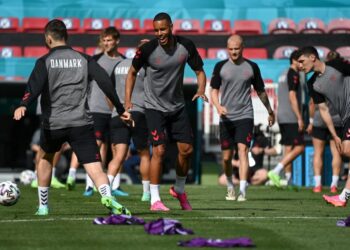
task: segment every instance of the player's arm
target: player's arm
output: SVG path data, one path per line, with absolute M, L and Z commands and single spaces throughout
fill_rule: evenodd
M 47 70 L 45 65 L 45 61 L 41 59 L 40 59 L 38 60 L 37 60 L 34 68 L 28 80 L 28 81 L 25 93 L 18 108 L 15 110 L 13 119 L 14 118 L 16 120 L 20 120 L 25 114 L 28 106 L 35 100 L 36 100 L 41 93 L 45 85 L 48 81 L 48 77 Z
M 131 66 L 129 69 L 126 80 L 125 87 L 125 108 L 128 110 L 132 108 L 131 97 L 132 97 L 132 93 L 134 88 L 137 75 L 138 71 L 133 67 L 135 66 Z
M 211 88 L 210 94 L 211 98 L 211 101 L 217 110 L 218 114 L 221 116 L 223 116 L 227 114 L 227 112 L 226 107 L 222 106 L 219 101 L 220 88 L 222 81 L 220 74 L 221 69 L 225 62 L 224 61 L 216 64 L 213 71 L 210 84 Z
M 197 79 L 198 87 L 197 92 L 192 99 L 192 101 L 200 97 L 201 98 L 205 101 L 208 101 L 208 99 L 206 95 L 205 96 L 206 82 L 206 75 L 203 69 L 198 70 L 194 71 L 196 75 Z
M 309 133 L 307 134 L 311 134 L 313 126 L 314 118 L 315 109 L 315 105 L 313 100 L 311 97 L 309 101 L 309 107 L 308 105 L 309 111 L 309 124 L 306 130 Z
M 257 92 L 259 98 L 267 110 L 269 116 L 268 119 L 269 126 L 272 126 L 275 122 L 275 116 L 270 104 L 268 97 L 265 91 L 266 90 L 259 92 Z

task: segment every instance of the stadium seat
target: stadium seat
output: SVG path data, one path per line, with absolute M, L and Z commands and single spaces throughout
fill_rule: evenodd
M 347 59 L 349 59 L 350 57 L 350 46 L 344 46 L 342 47 L 338 47 L 336 50 L 340 55 L 341 56 Z
M 143 23 L 143 33 L 148 34 L 154 34 L 153 19 L 145 19 Z
M 44 55 L 48 52 L 48 49 L 46 47 L 42 46 L 27 46 L 25 47 L 24 48 L 24 57 L 40 57 Z
M 293 51 L 298 49 L 298 47 L 294 46 L 280 46 L 274 51 L 273 56 L 274 59 L 289 59 L 291 54 Z
M 140 34 L 142 30 L 141 31 L 140 24 L 140 20 L 135 18 L 127 19 L 119 18 L 114 20 L 114 26 L 123 34 Z
M 228 57 L 227 49 L 225 48 L 209 48 L 207 52 L 208 52 L 207 54 L 207 58 L 210 59 L 218 59 L 223 60 L 228 58 Z
M 76 51 L 84 53 L 84 48 L 82 47 L 77 46 L 73 46 L 72 49 L 76 50 Z
M 27 32 L 38 33 L 44 32 L 44 29 L 49 20 L 48 18 L 40 17 L 24 17 L 22 20 L 22 28 L 23 32 Z
M 245 35 L 258 35 L 263 33 L 262 29 L 262 25 L 260 21 L 258 20 L 235 20 L 234 23 L 232 33 L 236 34 Z
M 119 47 L 118 49 L 119 53 L 123 54 L 126 58 L 132 58 L 134 57 L 136 52 L 136 48 L 132 47 Z
M 320 58 L 323 59 L 325 59 L 330 50 L 329 48 L 322 46 L 315 46 L 315 48 L 316 48 Z
M 0 17 L 0 32 L 17 32 L 19 29 L 19 22 L 18 18 L 14 17 Z
M 98 47 L 96 46 L 92 47 L 89 47 L 85 48 L 85 53 L 91 56 L 92 56 L 99 53 Z
M 204 22 L 204 26 L 203 31 L 205 34 L 212 35 L 218 35 L 216 34 L 223 35 L 229 35 L 231 32 L 230 20 L 205 20 Z
M 57 18 L 64 22 L 69 33 L 80 33 L 81 31 L 80 23 L 80 19 L 78 18 Z
M 263 79 L 264 83 L 274 83 L 274 80 L 270 78 L 265 78 L 267 79 Z
M 299 33 L 310 34 L 321 34 L 326 33 L 326 27 L 323 21 L 319 19 L 315 18 L 305 18 L 300 21 L 298 25 L 298 31 Z
M 296 26 L 295 22 L 291 19 L 287 18 L 276 18 L 271 21 L 268 28 L 268 32 L 271 34 L 292 34 L 296 33 Z
M 200 26 L 200 21 L 196 19 L 176 19 L 174 23 L 173 30 L 174 34 L 198 34 L 202 33 L 201 24 Z
M 21 47 L 17 46 L 0 46 L 0 58 L 4 58 L 21 57 L 22 55 L 22 51 Z
M 264 48 L 245 48 L 243 51 L 243 57 L 247 58 L 248 59 L 266 59 L 268 58 L 268 54 L 266 49 Z
M 26 81 L 26 78 L 25 78 L 21 76 L 0 76 L 0 81 L 8 81 L 21 82 Z
M 350 33 L 350 19 L 344 18 L 340 18 L 338 19 L 334 19 L 329 22 L 328 27 L 328 33 Z
M 99 34 L 103 29 L 108 27 L 110 26 L 110 22 L 109 19 L 105 18 L 87 18 L 83 20 L 83 30 L 88 33 L 95 34 Z
M 207 55 L 206 50 L 205 48 L 197 48 L 197 50 L 202 59 L 204 59 L 207 57 L 206 53 Z

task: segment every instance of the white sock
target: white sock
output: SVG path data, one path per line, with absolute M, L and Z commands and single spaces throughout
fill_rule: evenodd
M 240 180 L 240 193 L 244 195 L 246 194 L 247 181 L 245 180 Z
M 149 180 L 145 181 L 143 179 L 142 183 L 143 187 L 143 193 L 150 193 L 150 181 Z
M 48 207 L 49 187 L 42 187 L 38 186 L 38 192 L 39 204 L 39 208 L 46 208 Z
M 341 201 L 345 201 L 349 199 L 350 197 L 350 189 L 347 189 L 345 187 L 339 196 L 339 198 Z
M 321 176 L 314 176 L 315 187 L 321 186 Z
M 98 190 L 102 197 L 103 196 L 109 196 L 109 197 L 111 196 L 111 192 L 110 185 L 106 184 L 102 184 L 102 185 L 98 187 Z
M 68 176 L 69 177 L 73 178 L 75 181 L 76 177 L 76 168 L 74 168 L 70 167 L 69 171 Z
M 113 184 L 111 185 L 113 190 L 118 189 L 120 186 L 121 174 L 119 173 L 114 177 Z
M 52 178 L 56 177 L 55 176 L 56 168 L 54 166 L 52 169 Z
M 272 171 L 275 173 L 279 175 L 284 166 L 283 165 L 282 163 L 278 163 Z
M 107 175 L 109 182 L 110 186 L 112 186 L 114 178 L 116 178 L 112 175 Z
M 184 190 L 187 176 L 181 177 L 176 175 L 176 178 L 174 188 L 175 192 L 180 194 L 184 193 Z
M 291 179 L 292 173 L 290 172 L 286 172 L 285 175 L 287 181 L 288 183 Z
M 338 187 L 338 184 L 339 176 L 334 176 L 333 174 L 332 179 L 331 188 L 333 186 Z
M 93 188 L 94 186 L 94 184 L 92 180 L 88 174 L 86 174 L 86 190 L 90 188 Z
M 233 189 L 234 187 L 234 185 L 232 179 L 232 174 L 231 176 L 227 177 L 229 176 L 226 176 L 227 184 L 227 189 Z
M 155 203 L 156 202 L 161 200 L 159 194 L 159 185 L 150 184 L 151 201 L 151 205 Z

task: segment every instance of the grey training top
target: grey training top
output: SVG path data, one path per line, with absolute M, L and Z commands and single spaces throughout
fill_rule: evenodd
M 202 69 L 203 63 L 193 42 L 190 40 L 180 36 L 173 36 L 175 40 L 175 46 L 171 49 L 166 49 L 159 45 L 158 40 L 154 39 L 140 47 L 132 61 L 133 66 L 137 71 L 146 66 L 145 79 L 145 108 L 156 110 L 163 112 L 169 112 L 176 111 L 184 107 L 185 103 L 183 91 L 183 87 L 184 69 L 187 62 L 193 70 L 197 71 Z
M 112 73 L 112 80 L 115 85 L 115 87 L 121 102 L 124 104 L 125 98 L 125 85 L 128 72 L 132 64 L 132 59 L 124 59 L 117 64 L 114 69 Z M 144 69 L 141 69 L 138 73 L 136 79 L 135 85 L 133 91 L 131 101 L 133 105 L 132 111 L 136 111 L 144 113 L 144 109 L 145 104 L 144 97 Z M 113 108 L 112 117 L 118 116 L 118 113 Z
M 89 102 L 90 111 L 94 113 L 96 113 L 111 114 L 112 112 L 109 107 L 106 98 L 104 94 L 101 90 L 96 83 L 96 81 L 92 81 L 91 86 L 91 91 L 89 99 L 88 98 Z M 120 56 L 113 58 L 103 53 L 101 53 L 92 57 L 95 59 L 100 66 L 106 71 L 109 76 L 111 76 L 113 70 L 116 64 L 120 62 L 124 57 Z M 120 95 L 119 91 L 118 93 L 117 91 L 118 95 Z
M 278 86 L 278 103 L 277 116 L 277 120 L 279 124 L 284 124 L 297 123 L 297 117 L 292 108 L 289 96 L 290 91 L 295 91 L 298 103 L 299 110 L 301 111 L 301 97 L 302 93 L 301 89 L 299 73 L 293 69 L 289 68 L 285 76 L 282 76 Z
M 211 87 L 215 89 L 220 89 L 221 97 L 221 105 L 226 107 L 228 113 L 225 117 L 221 117 L 221 120 L 228 120 L 232 121 L 244 119 L 253 119 L 253 109 L 251 97 L 251 85 L 253 85 L 255 90 L 259 93 L 264 91 L 264 83 L 261 76 L 260 70 L 256 63 L 246 59 L 244 59 L 242 63 L 238 64 L 233 63 L 231 60 L 227 59 L 217 63 L 214 68 L 213 74 L 211 80 Z

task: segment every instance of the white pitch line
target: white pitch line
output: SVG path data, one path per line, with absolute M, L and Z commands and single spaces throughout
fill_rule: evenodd
M 190 217 L 178 218 L 174 218 L 172 219 L 181 220 L 257 220 L 255 219 L 262 220 L 300 220 L 310 220 L 329 219 L 333 220 L 338 219 L 342 219 L 338 217 L 324 217 L 318 216 L 320 217 L 310 216 L 291 216 L 269 217 L 261 217 L 263 216 L 257 217 L 221 217 L 217 216 L 219 217 Z M 0 223 L 7 223 L 28 222 L 41 222 L 48 221 L 46 222 L 55 221 L 92 221 L 95 219 L 93 218 L 68 218 L 62 217 L 64 218 L 52 218 L 24 219 L 4 220 L 0 220 Z M 142 219 L 151 220 L 156 218 L 145 217 Z

